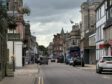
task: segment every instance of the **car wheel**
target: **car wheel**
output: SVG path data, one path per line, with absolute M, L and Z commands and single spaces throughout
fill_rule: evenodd
M 98 65 L 96 68 L 96 73 L 97 73 L 101 74 L 102 70 Z
M 38 63 L 41 65 L 42 65 L 42 63 Z
M 82 63 L 81 66 L 84 67 L 84 63 Z
M 74 62 L 73 64 L 74 68 L 76 66 Z

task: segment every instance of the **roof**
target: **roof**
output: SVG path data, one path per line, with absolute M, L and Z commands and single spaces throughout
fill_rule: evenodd
M 96 11 L 103 5 L 105 1 L 106 1 L 108 0 L 103 0 L 96 9 L 95 11 Z

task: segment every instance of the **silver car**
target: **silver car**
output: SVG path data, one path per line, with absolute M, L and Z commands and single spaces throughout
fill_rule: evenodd
M 101 57 L 99 61 L 97 63 L 96 68 L 96 72 L 99 73 L 100 73 L 105 70 L 108 71 L 112 70 L 112 56 L 103 56 L 105 57 Z

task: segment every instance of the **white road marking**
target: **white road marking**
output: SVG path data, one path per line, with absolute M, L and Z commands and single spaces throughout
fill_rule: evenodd
M 38 84 L 44 84 L 44 81 L 43 77 L 38 77 Z
M 42 84 L 44 84 L 44 80 L 42 76 Z
M 38 84 L 42 83 L 41 82 L 41 77 L 39 77 L 38 80 Z

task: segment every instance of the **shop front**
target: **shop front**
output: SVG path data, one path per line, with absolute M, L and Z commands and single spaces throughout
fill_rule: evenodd
M 108 40 L 110 41 L 106 41 L 105 44 L 105 48 L 106 56 L 112 56 L 112 40 Z

